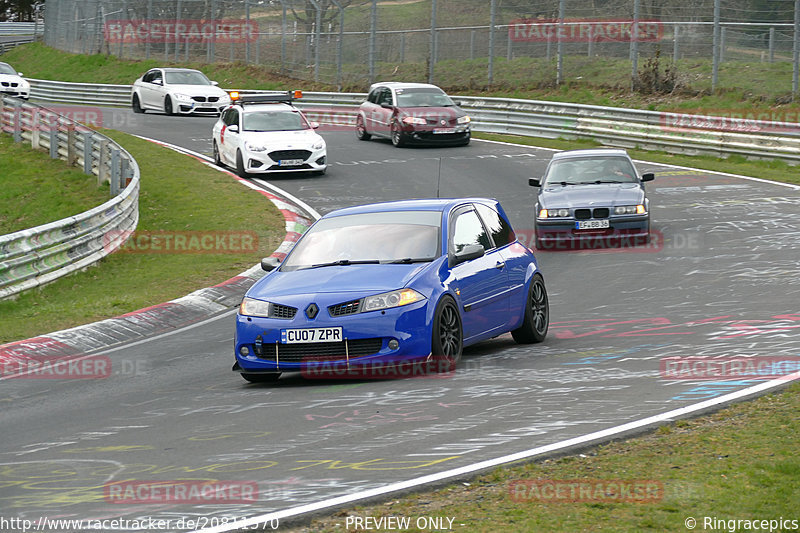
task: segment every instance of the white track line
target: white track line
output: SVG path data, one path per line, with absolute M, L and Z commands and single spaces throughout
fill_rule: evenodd
M 392 483 L 382 487 L 352 494 L 333 498 L 240 520 L 233 524 L 197 530 L 206 533 L 222 533 L 296 516 L 392 493 L 419 487 L 423 485 L 455 478 L 512 462 L 526 459 L 571 447 L 590 444 L 594 441 L 607 440 L 611 437 L 713 408 L 790 383 L 800 378 L 800 371 L 796 373 L 692 405 L 672 410 L 664 413 L 555 443 L 475 463 L 461 467 L 400 482 Z

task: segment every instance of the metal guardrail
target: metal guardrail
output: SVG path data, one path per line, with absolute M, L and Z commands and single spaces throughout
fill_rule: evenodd
M 0 36 L 13 35 L 30 35 L 41 34 L 44 29 L 44 24 L 41 22 L 38 23 L 34 22 L 0 22 Z
M 89 266 L 119 248 L 127 239 L 138 223 L 139 168 L 133 157 L 113 140 L 67 118 L 39 106 L 4 96 L 0 108 L 0 124 L 3 133 L 12 135 L 15 141 L 29 143 L 32 148 L 47 150 L 52 158 L 61 158 L 74 165 L 82 167 L 85 173 L 97 176 L 99 184 L 108 180 L 113 198 L 101 205 L 83 213 L 40 226 L 0 236 L 0 300 Z
M 462 96 L 453 96 L 470 114 L 474 131 L 551 138 L 588 139 L 612 146 L 670 151 L 694 155 L 703 154 L 725 157 L 730 155 L 800 162 L 800 123 L 739 119 L 733 117 L 705 116 L 548 101 Z M 31 79 L 31 98 L 52 101 L 103 105 L 130 106 L 131 86 L 70 83 Z M 324 123 L 349 124 L 353 122 L 358 105 L 366 98 L 365 93 L 306 92 L 297 106 L 306 109 L 313 119 Z
M 18 46 L 34 42 L 35 38 L 34 36 L 28 36 L 24 37 L 18 37 L 11 39 L 4 39 L 0 41 L 0 55 Z

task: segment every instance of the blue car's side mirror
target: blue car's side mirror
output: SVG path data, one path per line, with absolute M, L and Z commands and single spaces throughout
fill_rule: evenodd
M 280 260 L 275 257 L 269 257 L 261 259 L 261 269 L 267 272 L 270 272 L 275 269 L 280 265 Z
M 472 244 L 466 246 L 460 251 L 454 254 L 454 264 L 458 264 L 464 262 L 482 257 L 485 253 L 485 249 L 480 245 L 476 244 Z

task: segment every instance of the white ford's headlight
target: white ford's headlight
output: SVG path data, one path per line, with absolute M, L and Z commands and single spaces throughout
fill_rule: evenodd
M 240 304 L 239 315 L 262 317 L 269 317 L 269 302 L 254 299 L 245 297 Z
M 426 299 L 423 295 L 412 289 L 404 289 L 393 291 L 364 298 L 361 308 L 363 312 L 387 309 L 408 305 Z
M 457 122 L 459 124 L 466 124 L 471 122 L 471 120 L 469 116 L 458 117 Z
M 315 150 L 319 150 L 324 148 L 325 146 L 325 141 L 321 139 L 319 141 L 315 142 L 312 146 L 313 149 Z
M 267 147 L 262 143 L 245 142 L 245 148 L 250 151 L 255 152 L 262 152 L 267 150 Z

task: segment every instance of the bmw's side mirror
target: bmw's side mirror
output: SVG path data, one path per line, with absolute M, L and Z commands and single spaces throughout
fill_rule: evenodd
M 455 264 L 457 264 L 475 259 L 482 257 L 485 253 L 485 249 L 480 245 L 476 244 L 472 244 L 466 246 L 460 251 L 454 254 Z
M 278 258 L 270 256 L 272 257 L 266 257 L 261 260 L 261 269 L 267 272 L 270 272 L 275 269 L 279 266 L 281 261 Z
M 217 81 L 210 81 L 211 85 L 216 86 L 220 85 L 219 84 Z
M 656 178 L 655 177 L 654 173 L 646 173 L 641 176 L 641 181 L 644 182 L 652 181 Z
M 539 178 L 532 178 L 534 177 L 528 179 L 529 186 L 535 187 L 539 187 L 541 186 L 541 182 Z

